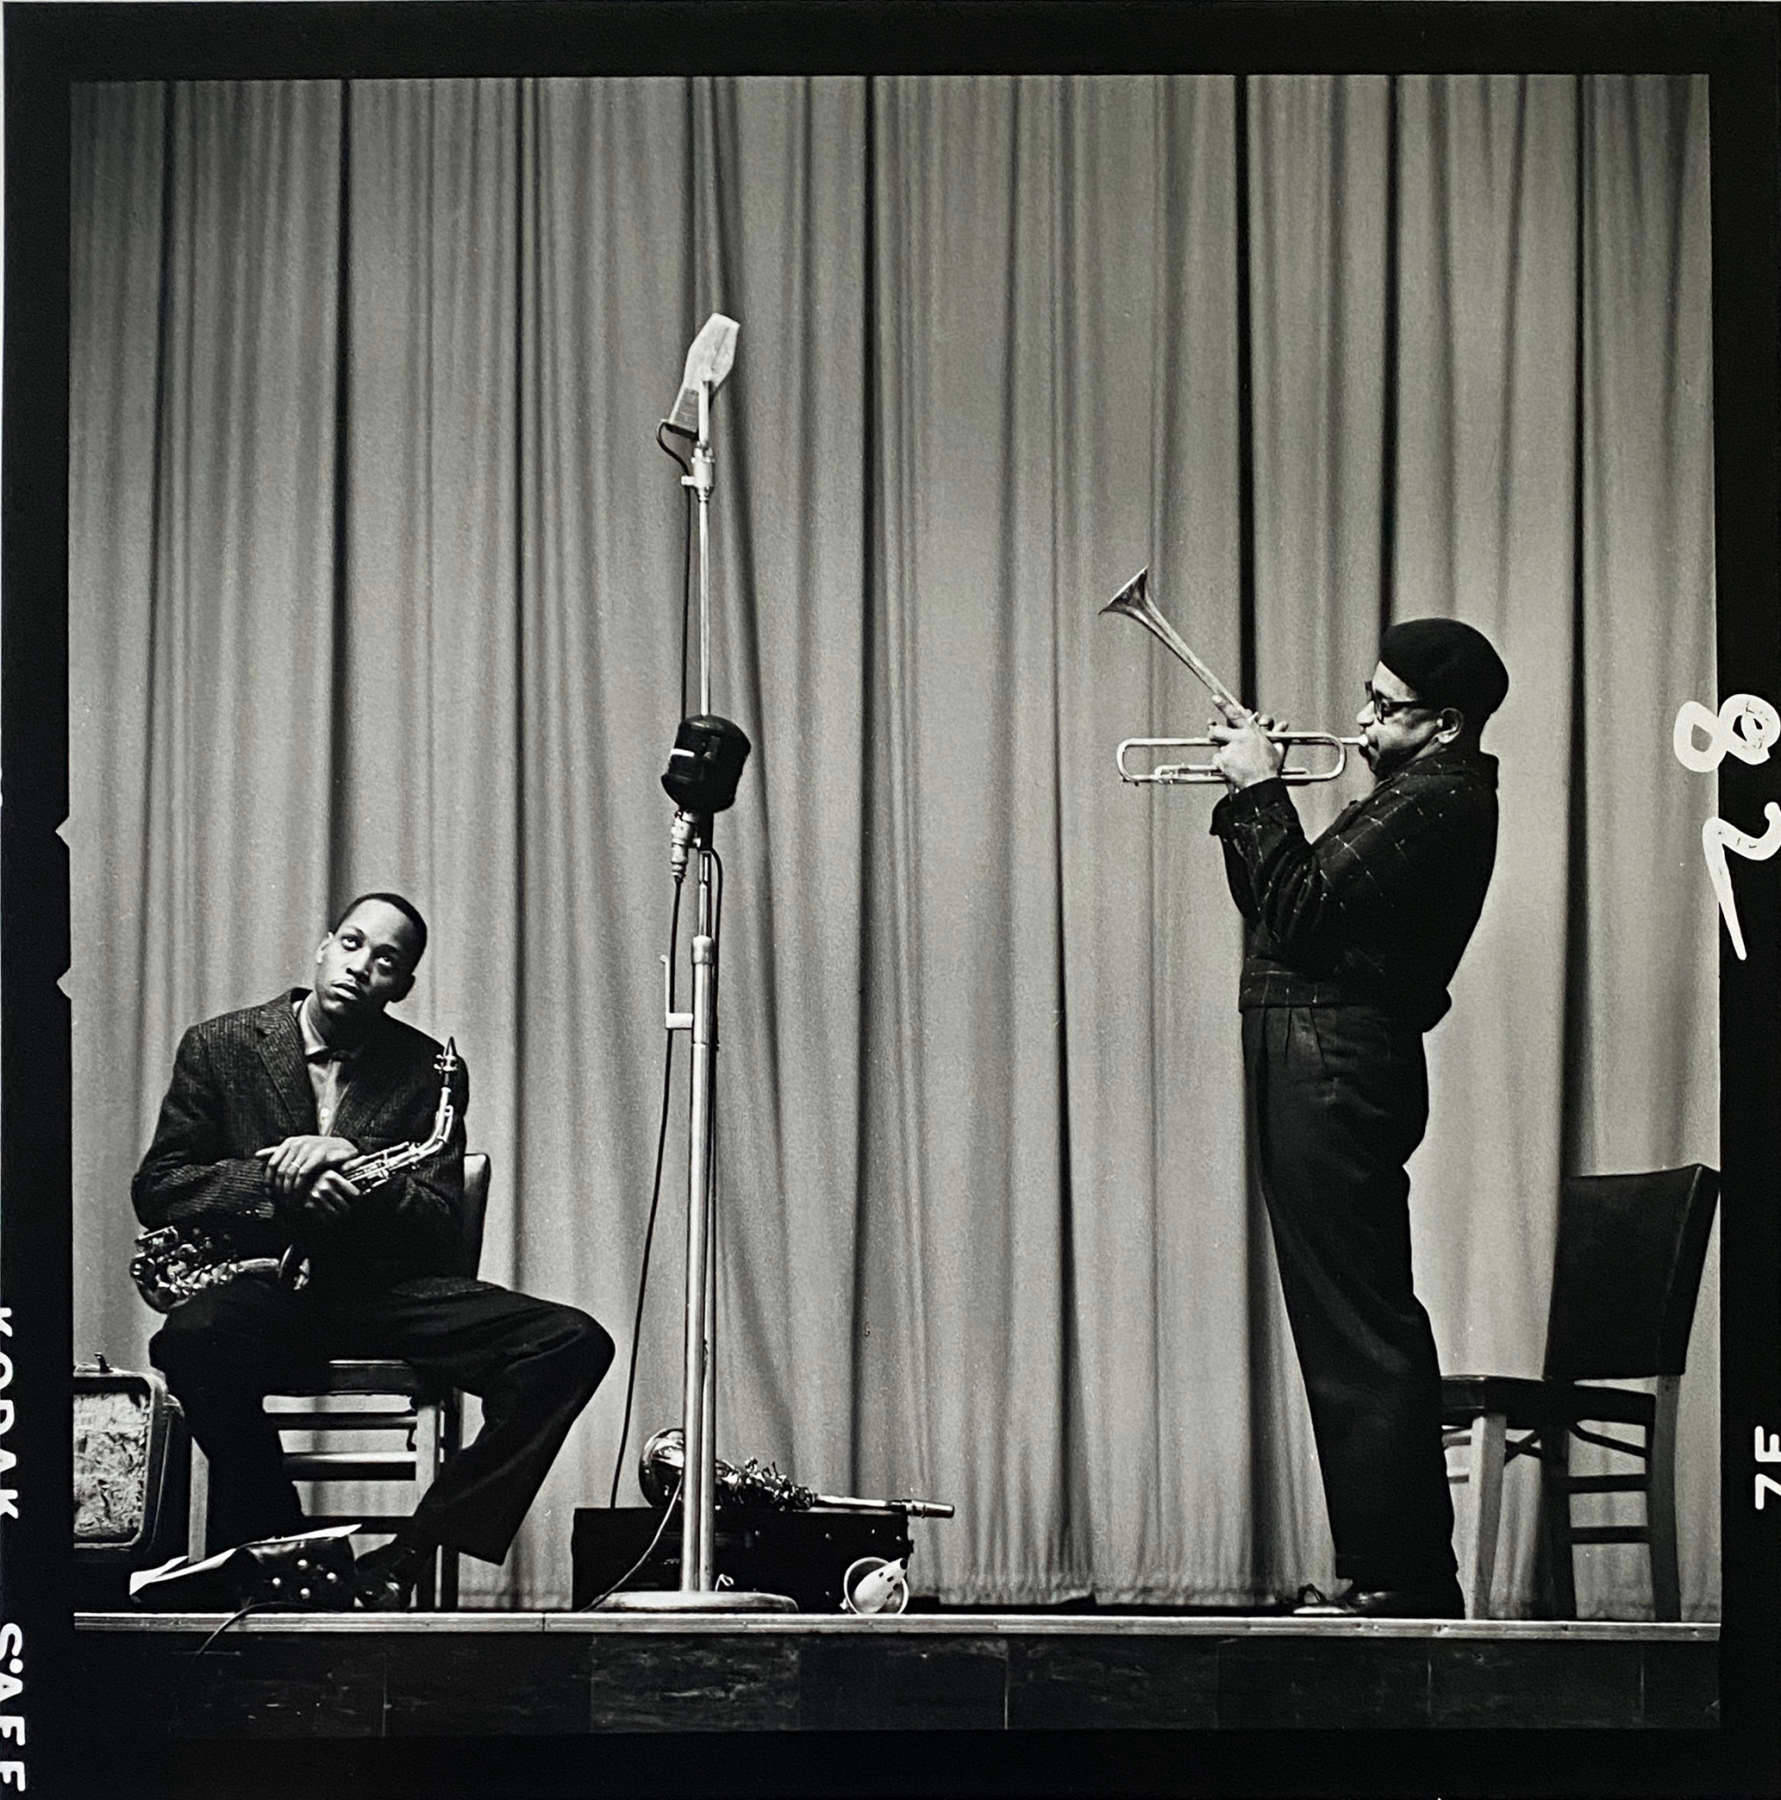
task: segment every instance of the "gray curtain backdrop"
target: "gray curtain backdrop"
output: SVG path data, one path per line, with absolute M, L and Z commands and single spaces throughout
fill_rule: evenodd
M 1449 1369 L 1538 1372 L 1560 1174 L 1717 1159 L 1716 916 L 1697 842 L 1712 797 L 1668 751 L 1675 708 L 1714 695 L 1707 113 L 1703 79 L 1118 77 L 186 84 L 81 88 L 74 103 L 71 630 L 76 1352 L 139 1367 L 154 1322 L 128 1283 L 129 1185 L 185 1024 L 301 981 L 333 906 L 365 887 L 402 887 L 428 912 L 435 939 L 403 1016 L 460 1044 L 473 1070 L 470 1140 L 495 1160 L 484 1275 L 589 1307 L 629 1351 L 661 1086 L 669 806 L 656 783 L 679 716 L 683 492 L 653 441 L 693 332 L 712 309 L 743 322 L 735 371 L 716 403 L 714 702 L 756 741 L 736 808 L 724 816 L 720 1451 L 826 1490 L 942 1497 L 958 1517 L 918 1528 L 917 1587 L 954 1601 L 1243 1603 L 1331 1573 L 1316 1459 L 1242 1140 L 1235 990 L 1241 939 L 1206 825 L 1212 793 L 1121 789 L 1111 763 L 1120 736 L 1203 730 L 1207 696 L 1145 633 L 1096 609 L 1146 561 L 1158 603 L 1209 662 L 1299 725 L 1348 731 L 1384 617 L 1457 614 L 1494 637 L 1515 683 L 1485 742 L 1502 756 L 1503 839 L 1493 893 L 1431 1049 L 1433 1125 L 1412 1169 L 1417 1276 Z M 622 1363 L 574 1433 L 505 1568 L 471 1565 L 471 1603 L 564 1603 L 572 1509 L 606 1501 L 622 1415 Z M 1686 1614 L 1718 1616 L 1717 1279 L 1710 1262 L 1683 1399 L 1680 1505 Z M 686 1099 L 678 1086 L 621 1500 L 635 1501 L 635 1448 L 678 1414 Z M 1641 1552 L 1601 1546 L 1581 1559 L 1586 1614 L 1649 1613 Z M 1531 1606 L 1533 1470 L 1515 1467 L 1497 1604 Z M 1300 802 L 1314 830 L 1368 779 L 1360 767 Z

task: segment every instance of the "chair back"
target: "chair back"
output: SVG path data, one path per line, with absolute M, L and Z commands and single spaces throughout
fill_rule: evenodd
M 463 1157 L 463 1204 L 460 1222 L 460 1241 L 457 1274 L 475 1278 L 479 1268 L 491 1179 L 491 1160 L 488 1154 L 468 1152 Z
M 1698 1164 L 1656 1172 L 1568 1177 L 1562 1184 L 1544 1371 L 1547 1380 L 1564 1381 L 1680 1375 L 1683 1370 L 1719 1185 L 1718 1172 Z

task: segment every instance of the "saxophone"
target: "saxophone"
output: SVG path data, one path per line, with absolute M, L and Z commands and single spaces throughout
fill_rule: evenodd
M 311 1275 L 310 1258 L 296 1243 L 278 1255 L 246 1256 L 236 1253 L 225 1232 L 192 1224 L 171 1224 L 138 1234 L 128 1270 L 143 1300 L 157 1312 L 165 1313 L 202 1290 L 248 1273 L 270 1273 L 283 1285 L 296 1291 L 306 1285 Z M 428 1138 L 357 1155 L 339 1169 L 362 1192 L 371 1192 L 447 1147 L 458 1123 L 452 1081 L 462 1064 L 450 1037 L 433 1065 L 442 1078 L 439 1102 Z

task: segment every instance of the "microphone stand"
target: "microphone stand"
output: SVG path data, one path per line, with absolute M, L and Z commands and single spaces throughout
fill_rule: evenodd
M 683 1457 L 680 1582 L 678 1590 L 621 1592 L 608 1597 L 602 1609 L 662 1612 L 795 1612 L 797 1603 L 788 1596 L 715 1585 L 717 1219 L 715 1171 L 715 1060 L 718 1041 L 718 932 L 713 900 L 713 812 L 680 808 L 671 829 L 670 861 L 677 884 L 694 855 L 698 866 L 697 914 L 691 953 L 693 995 L 691 1011 L 665 1010 L 666 1028 L 690 1033 L 691 1057 L 682 1427 Z M 701 376 L 698 385 L 698 431 L 689 474 L 681 478 L 698 502 L 700 687 L 700 715 L 709 717 L 711 704 L 709 509 L 715 471 L 709 432 L 713 381 Z M 665 970 L 665 987 L 671 992 L 672 970 Z

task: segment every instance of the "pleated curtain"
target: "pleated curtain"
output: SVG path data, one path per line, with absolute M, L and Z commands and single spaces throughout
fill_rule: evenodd
M 681 1048 L 642 1327 L 633 1337 L 662 1091 L 670 814 L 657 778 L 695 688 L 681 662 L 688 501 L 656 439 L 692 335 L 712 310 L 741 321 L 735 367 L 714 408 L 711 704 L 755 744 L 734 809 L 722 815 L 720 1454 L 769 1462 L 817 1490 L 946 1499 L 957 1517 L 916 1527 L 915 1588 L 952 1602 L 1248 1604 L 1332 1573 L 1315 1453 L 1243 1136 L 1235 995 L 1241 943 L 1201 790 L 1123 789 L 1112 766 L 1119 738 L 1203 731 L 1208 696 L 1148 635 L 1097 609 L 1143 564 L 1157 603 L 1211 665 L 1299 727 L 1348 732 L 1387 619 L 1454 614 L 1493 637 L 1514 685 L 1485 742 L 1502 760 L 1503 831 L 1491 898 L 1431 1043 L 1432 1127 L 1411 1168 L 1416 1275 L 1448 1368 L 1538 1373 L 1560 1175 L 1717 1159 L 1716 915 L 1697 840 L 1712 794 L 1668 750 L 1676 707 L 1714 696 L 1708 116 L 1701 78 L 1193 76 L 192 83 L 80 87 L 73 111 L 70 561 L 76 1352 L 140 1368 L 154 1321 L 128 1283 L 129 1189 L 184 1025 L 300 982 L 335 905 L 374 886 L 409 892 L 435 934 L 403 1018 L 457 1041 L 471 1068 L 470 1137 L 495 1163 L 483 1275 L 589 1308 L 618 1338 L 621 1362 L 572 1435 L 504 1568 L 469 1564 L 470 1604 L 565 1604 L 572 1511 L 608 1500 L 633 1348 L 638 1374 L 619 1500 L 636 1504 L 635 1451 L 679 1413 L 686 1106 Z M 1718 1616 L 1717 1280 L 1711 1257 L 1681 1403 L 1684 1611 Z M 1579 1558 L 1585 1614 L 1649 1615 L 1641 1552 L 1603 1545 Z M 1533 1470 L 1510 1478 L 1497 1606 L 1532 1609 Z M 1313 831 L 1367 783 L 1360 766 L 1297 797 Z

